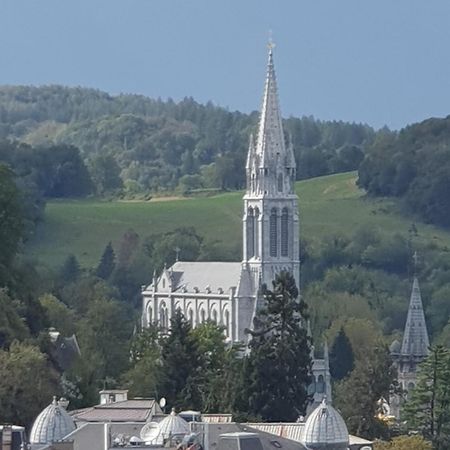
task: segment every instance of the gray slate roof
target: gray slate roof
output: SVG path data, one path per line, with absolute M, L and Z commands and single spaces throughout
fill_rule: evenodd
M 190 262 L 178 261 L 167 270 L 171 273 L 172 285 L 172 290 L 175 291 L 185 289 L 189 292 L 193 292 L 195 287 L 201 292 L 205 292 L 208 286 L 212 293 L 217 293 L 220 287 L 224 293 L 228 292 L 230 288 L 234 288 L 238 286 L 241 270 L 241 263 L 237 262 Z
M 403 339 L 401 350 L 402 355 L 416 356 L 423 357 L 428 355 L 429 339 L 424 314 L 419 285 L 417 278 L 414 278 L 406 324 Z

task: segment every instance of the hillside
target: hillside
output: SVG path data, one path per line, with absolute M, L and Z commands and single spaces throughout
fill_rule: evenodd
M 203 105 L 188 97 L 180 101 L 153 99 L 137 95 L 113 95 L 93 89 L 56 86 L 0 86 L 0 139 L 16 140 L 34 147 L 73 146 L 78 148 L 91 177 L 94 193 L 100 196 L 119 194 L 128 198 L 147 192 L 182 190 L 205 188 L 240 189 L 245 185 L 244 163 L 250 133 L 255 131 L 258 113 L 245 114 L 220 107 L 210 103 Z M 334 121 L 321 121 L 311 117 L 291 118 L 284 121 L 284 130 L 290 137 L 294 147 L 299 179 L 357 169 L 363 157 L 363 147 L 374 139 L 375 131 L 367 125 Z M 111 173 L 118 174 L 111 179 Z
M 181 226 L 191 226 L 208 241 L 214 242 L 226 249 L 236 260 L 240 259 L 241 234 L 242 192 L 233 192 L 206 198 L 153 199 L 147 202 L 131 202 L 117 201 L 107 202 L 90 200 L 74 201 L 52 201 L 47 204 L 44 223 L 38 228 L 35 238 L 28 246 L 27 252 L 51 266 L 57 266 L 72 252 L 84 266 L 89 267 L 96 265 L 105 246 L 110 240 L 116 244 L 125 231 L 132 228 L 142 237 L 171 230 Z M 400 233 L 406 235 L 414 221 L 418 231 L 418 240 L 432 242 L 438 246 L 450 247 L 450 234 L 433 226 L 419 223 L 412 218 L 403 216 L 397 212 L 395 203 L 391 200 L 366 198 L 363 191 L 356 186 L 356 172 L 339 174 L 297 182 L 297 192 L 300 198 L 301 236 L 309 242 L 335 234 L 344 234 L 350 236 L 361 226 L 370 226 L 378 229 L 384 234 Z

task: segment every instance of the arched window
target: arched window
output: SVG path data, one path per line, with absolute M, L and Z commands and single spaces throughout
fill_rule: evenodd
M 152 308 L 150 305 L 148 308 L 148 322 L 150 325 L 153 321 L 153 313 Z
M 217 322 L 217 311 L 214 309 L 212 312 L 212 319 L 217 325 L 218 320 Z
M 247 213 L 247 254 L 248 258 L 250 258 L 254 256 L 255 252 L 255 221 L 254 212 L 253 208 L 249 207 Z
M 319 375 L 316 388 L 316 392 L 319 393 L 324 393 L 325 391 L 325 384 L 323 375 Z
M 269 228 L 270 242 L 270 256 L 277 256 L 278 252 L 277 237 L 278 239 L 278 226 L 277 228 L 278 222 L 277 211 L 274 207 L 271 211 L 270 216 Z
M 202 307 L 200 314 L 201 319 L 201 323 L 204 323 L 206 320 L 205 310 Z
M 166 317 L 167 311 L 165 307 L 161 307 L 159 317 L 160 325 L 164 330 L 166 327 Z
M 289 223 L 288 216 L 289 218 L 288 210 L 287 208 L 283 208 L 281 218 L 281 256 L 288 256 L 289 250 Z
M 251 178 L 251 191 L 254 192 L 255 192 L 256 183 L 255 182 L 255 175 L 256 174 L 252 173 Z
M 283 174 L 281 173 L 279 173 L 277 178 L 278 192 L 282 192 L 283 190 Z
M 254 210 L 254 242 L 253 246 L 254 250 L 254 256 L 259 256 L 259 217 L 260 213 L 258 208 L 256 207 Z
M 188 311 L 188 316 L 191 327 L 191 329 L 194 325 L 193 309 L 192 311 L 191 307 Z

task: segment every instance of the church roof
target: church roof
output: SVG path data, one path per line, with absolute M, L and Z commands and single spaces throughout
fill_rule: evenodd
M 30 444 L 48 444 L 63 440 L 68 434 L 75 430 L 76 427 L 73 418 L 66 412 L 65 408 L 58 404 L 55 396 L 53 402 L 48 406 L 38 415 L 33 424 L 30 435 Z
M 349 443 L 349 434 L 345 423 L 341 415 L 330 405 L 324 399 L 320 405 L 310 414 L 305 424 L 303 436 L 303 441 L 308 448 L 313 449 L 321 449 L 330 448 L 347 450 Z
M 172 285 L 172 291 L 184 290 L 191 292 L 196 288 L 200 292 L 207 292 L 208 290 L 212 293 L 218 293 L 221 288 L 224 294 L 231 288 L 237 287 L 239 281 L 242 265 L 238 262 L 191 262 L 177 261 L 168 271 L 171 277 Z
M 422 303 L 418 279 L 414 278 L 406 324 L 403 339 L 401 350 L 402 355 L 416 356 L 423 357 L 428 355 L 429 340 Z

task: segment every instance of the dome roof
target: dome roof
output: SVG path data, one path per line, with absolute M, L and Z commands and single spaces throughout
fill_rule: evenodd
M 327 404 L 325 398 L 320 405 L 310 414 L 305 424 L 303 438 L 304 444 L 310 449 L 323 449 L 344 450 L 348 448 L 349 442 L 349 434 L 345 422 L 341 416 L 332 406 Z
M 65 408 L 58 403 L 55 396 L 52 403 L 48 406 L 38 415 L 33 424 L 30 435 L 30 444 L 48 444 L 62 440 L 70 433 L 75 430 L 76 426 L 71 416 L 66 412 Z
M 180 417 L 176 414 L 174 409 L 172 409 L 171 413 L 166 417 L 159 423 L 160 433 L 163 437 L 165 439 L 175 435 L 184 435 L 190 432 L 188 423 L 184 419 Z

